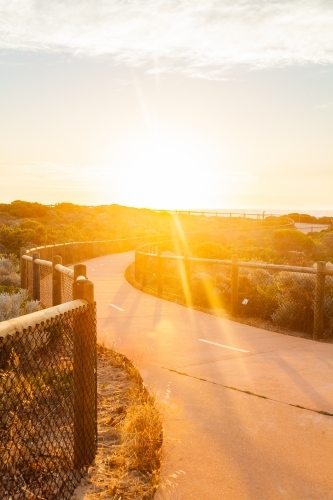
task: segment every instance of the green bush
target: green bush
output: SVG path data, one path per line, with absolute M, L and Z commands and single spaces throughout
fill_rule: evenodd
M 30 300 L 29 296 L 26 290 L 21 289 L 16 293 L 11 294 L 7 293 L 0 293 L 0 321 L 4 321 L 20 316 L 34 312 L 40 309 L 40 305 L 38 301 L 34 301 Z
M 315 276 L 301 273 L 282 272 L 277 275 L 278 297 L 278 306 L 272 317 L 273 323 L 277 325 L 291 330 L 309 332 L 313 330 L 315 287 Z
M 238 300 L 239 299 L 238 309 L 240 316 L 255 317 L 265 320 L 270 320 L 272 315 L 276 309 L 278 304 L 277 286 L 273 276 L 268 271 L 261 269 L 242 269 L 239 276 Z

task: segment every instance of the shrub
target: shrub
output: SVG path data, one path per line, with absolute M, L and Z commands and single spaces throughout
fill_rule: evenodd
M 203 272 L 197 272 L 191 276 L 191 289 L 192 301 L 195 306 L 206 308 L 218 308 L 227 310 L 230 306 L 230 277 L 222 273 L 217 274 L 216 276 Z
M 278 297 L 279 306 L 272 316 L 273 323 L 292 330 L 310 332 L 313 328 L 313 323 L 314 313 L 313 309 L 315 290 L 315 276 L 298 273 L 282 272 L 277 275 Z
M 224 259 L 229 258 L 228 252 L 222 246 L 217 243 L 211 242 L 206 242 L 204 243 L 199 243 L 192 246 L 192 252 L 193 256 L 201 258 L 218 259 Z
M 9 259 L 4 257 L 0 257 L 0 285 L 17 287 L 20 286 L 20 277 L 18 273 L 18 265 Z
M 5 293 L 0 294 L 0 321 L 4 321 L 20 316 L 34 312 L 40 309 L 40 303 L 37 301 L 28 300 L 30 299 L 26 290 L 20 289 L 20 291 L 16 293 L 11 294 Z
M 315 244 L 314 240 L 310 237 L 295 229 L 279 229 L 274 232 L 273 237 L 273 247 L 279 252 L 284 253 L 295 250 L 298 251 L 311 252 L 314 248 Z
M 241 316 L 254 317 L 260 318 L 266 320 L 270 320 L 272 315 L 276 309 L 278 304 L 277 287 L 274 276 L 264 269 L 242 269 L 239 276 L 239 290 L 238 294 L 239 298 L 239 302 L 238 309 Z M 243 302 L 245 298 L 246 302 Z

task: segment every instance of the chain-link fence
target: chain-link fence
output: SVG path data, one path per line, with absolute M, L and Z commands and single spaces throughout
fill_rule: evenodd
M 71 301 L 73 298 L 73 286 L 74 278 L 70 276 L 66 275 L 62 275 L 62 301 L 65 302 Z
M 55 262 L 65 265 L 73 264 L 78 262 L 113 253 L 120 252 L 129 251 L 148 240 L 155 240 L 161 237 L 144 236 L 125 239 L 102 241 L 69 243 L 53 245 L 29 249 L 21 249 L 21 287 L 27 289 L 30 297 L 36 300 L 40 300 L 42 307 L 50 307 L 57 304 L 67 302 L 72 300 L 73 276 L 66 273 L 64 269 L 61 270 L 62 278 L 58 280 L 57 276 L 54 270 Z M 169 239 L 171 236 L 165 236 L 164 239 Z
M 52 307 L 53 303 L 52 298 L 52 267 L 40 265 L 40 301 L 43 308 Z
M 31 324 L 27 327 L 26 320 L 22 316 L 22 327 L 17 331 L 4 331 L 7 322 L 2 323 L 0 331 L 0 475 L 0 496 L 1 500 L 46 499 L 70 499 L 88 464 L 92 462 L 96 448 L 96 319 L 95 304 L 77 306 L 77 301 L 59 316 L 50 317 L 52 309 L 33 314 L 40 316 L 37 324 Z
M 320 269 L 273 265 L 251 262 L 227 261 L 176 256 L 168 252 L 159 253 L 157 246 L 145 245 L 136 251 L 135 276 L 138 282 L 158 295 L 169 297 L 181 302 L 207 310 L 219 310 L 233 317 L 254 318 L 279 329 L 301 332 L 317 338 L 333 338 L 333 274 L 330 268 L 324 267 L 320 273 Z
M 25 254 L 31 257 L 34 252 L 38 252 L 42 260 L 52 261 L 52 260 L 55 255 L 61 256 L 63 265 L 69 265 L 82 261 L 105 255 L 133 250 L 144 243 L 163 240 L 166 238 L 170 238 L 170 235 L 160 235 L 150 236 L 143 236 L 123 239 L 85 242 L 76 242 L 42 246 L 40 247 L 25 249 Z

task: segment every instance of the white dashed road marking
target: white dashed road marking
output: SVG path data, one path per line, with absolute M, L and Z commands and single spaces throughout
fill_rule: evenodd
M 198 339 L 199 341 L 207 343 L 218 346 L 229 349 L 238 351 L 247 353 L 251 351 L 249 351 L 237 348 L 224 345 L 210 341 L 203 339 Z
M 113 304 L 109 304 L 109 306 L 111 306 L 120 311 L 124 312 L 124 309 L 121 308 Z

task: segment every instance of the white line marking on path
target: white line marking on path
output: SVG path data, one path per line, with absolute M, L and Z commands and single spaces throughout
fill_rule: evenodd
M 120 311 L 124 312 L 124 309 L 121 308 L 113 304 L 109 304 L 109 306 L 111 306 Z
M 251 351 L 249 351 L 245 350 L 228 346 L 217 343 L 202 339 L 197 339 L 200 341 L 211 344 L 225 348 L 238 351 L 247 353 Z

